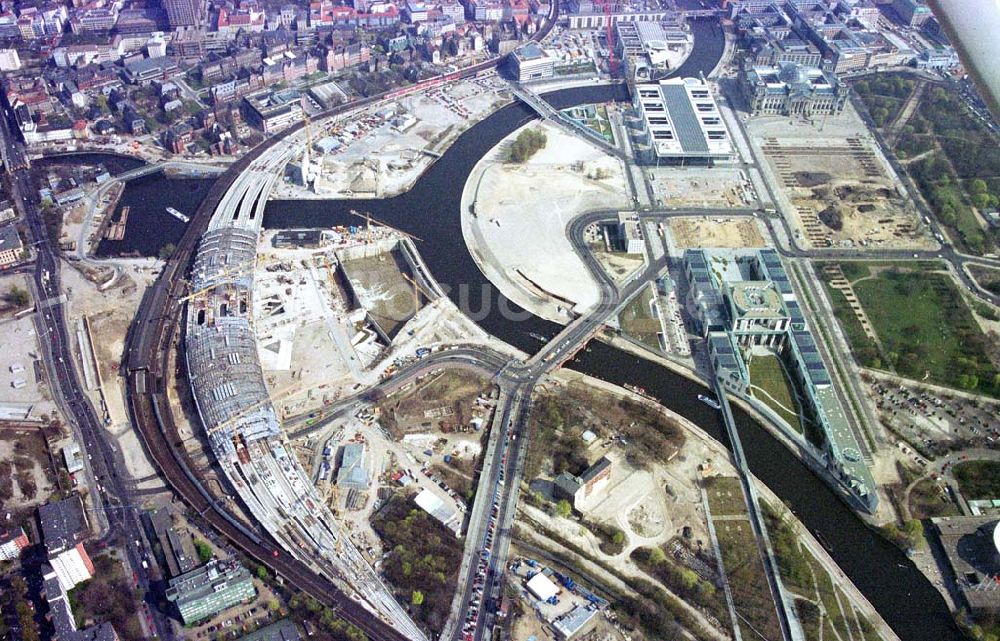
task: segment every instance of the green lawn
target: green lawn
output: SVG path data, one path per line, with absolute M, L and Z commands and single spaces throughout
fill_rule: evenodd
M 944 274 L 891 269 L 856 284 L 854 290 L 883 345 L 887 356 L 900 375 L 920 380 L 926 377 L 931 381 L 945 385 L 1000 397 L 1000 378 L 986 355 L 988 349 L 987 338 L 975 321 L 969 308 L 949 276 Z
M 619 322 L 623 332 L 632 338 L 659 352 L 661 348 L 658 335 L 661 330 L 660 321 L 651 313 L 651 307 L 653 295 L 651 287 L 646 287 L 626 305 L 619 314 Z
M 990 500 L 1000 498 L 1000 462 L 994 461 L 967 461 L 955 465 L 953 472 L 959 484 L 959 488 L 966 500 Z
M 713 517 L 717 517 L 725 515 L 744 515 L 748 513 L 740 480 L 735 477 L 714 476 L 707 479 L 705 483 L 709 504 Z
M 715 528 L 721 550 L 723 563 L 730 586 L 734 605 L 740 618 L 739 624 L 744 639 L 755 638 L 753 630 L 769 639 L 781 639 L 781 630 L 774 601 L 771 596 L 758 546 L 749 522 L 744 520 L 715 521 Z
M 771 355 L 754 355 L 749 366 L 751 385 L 761 388 L 764 394 L 752 389 L 752 394 L 775 412 L 797 432 L 801 434 L 804 429 L 798 412 L 799 406 L 796 396 L 794 385 L 788 378 L 777 356 Z

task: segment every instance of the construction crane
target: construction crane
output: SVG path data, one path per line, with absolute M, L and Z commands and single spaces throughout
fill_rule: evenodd
M 352 209 L 349 213 L 360 218 L 364 218 L 369 229 L 372 221 L 379 225 L 393 230 L 413 240 L 422 241 L 422 239 L 412 234 L 406 232 L 381 221 L 367 213 L 362 213 Z
M 609 68 L 609 72 L 612 77 L 617 76 L 618 70 L 618 61 L 615 49 L 614 33 L 613 24 L 614 4 L 615 0 L 595 0 L 598 5 L 602 6 L 605 19 L 605 27 L 606 41 L 608 49 Z
M 420 309 L 420 303 L 419 294 L 422 293 L 427 300 L 433 300 L 433 298 L 415 279 L 404 273 L 400 272 L 403 277 L 413 285 L 414 305 L 414 314 Z

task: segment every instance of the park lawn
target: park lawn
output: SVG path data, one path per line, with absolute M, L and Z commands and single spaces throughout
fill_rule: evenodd
M 662 351 L 660 343 L 659 334 L 662 328 L 659 319 L 655 317 L 651 310 L 652 306 L 653 294 L 651 287 L 644 287 L 622 310 L 619 315 L 619 322 L 623 332 L 630 337 L 656 351 Z
M 987 340 L 949 276 L 943 274 L 893 270 L 886 270 L 875 277 L 856 283 L 854 290 L 896 370 L 900 375 L 920 380 L 926 378 L 940 384 L 996 395 L 1000 392 L 995 384 L 996 371 L 986 356 Z
M 916 483 L 909 495 L 908 504 L 912 518 L 919 519 L 948 516 L 959 516 L 960 512 L 955 504 L 943 492 L 937 482 L 929 477 Z
M 754 638 L 754 630 L 768 639 L 781 639 L 781 631 L 775 604 L 770 591 L 757 543 L 749 522 L 745 520 L 715 521 L 715 527 L 724 566 L 731 590 L 734 606 L 740 618 L 739 625 L 744 639 Z
M 953 469 L 953 473 L 959 483 L 959 488 L 966 500 L 990 500 L 1000 498 L 1000 461 L 984 461 L 980 460 L 962 462 L 955 465 Z
M 754 355 L 749 365 L 751 385 L 760 388 L 764 393 L 751 392 L 756 397 L 769 407 L 791 426 L 795 431 L 801 434 L 803 430 L 795 388 L 785 372 L 777 356 L 771 355 Z
M 857 362 L 864 366 L 878 369 L 885 366 L 881 361 L 877 345 L 871 340 L 854 313 L 843 293 L 831 286 L 828 282 L 824 282 L 827 295 L 833 308 L 834 315 L 837 319 L 851 347 Z

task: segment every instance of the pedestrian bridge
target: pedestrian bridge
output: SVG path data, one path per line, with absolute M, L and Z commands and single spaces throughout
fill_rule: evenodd
M 621 149 L 607 141 L 604 136 L 554 108 L 540 96 L 523 85 L 518 83 L 510 83 L 513 95 L 543 118 L 562 128 L 570 134 L 578 136 L 607 153 L 622 159 L 627 162 L 629 160 Z

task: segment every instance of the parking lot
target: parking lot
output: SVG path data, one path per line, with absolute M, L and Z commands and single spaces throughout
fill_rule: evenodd
M 879 418 L 890 430 L 915 448 L 917 452 L 903 452 L 918 465 L 925 465 L 924 457 L 936 457 L 952 451 L 970 448 L 992 448 L 1000 438 L 1000 402 L 981 398 L 971 398 L 935 387 L 911 383 L 902 384 L 865 374 L 863 378 L 868 394 L 875 404 Z

